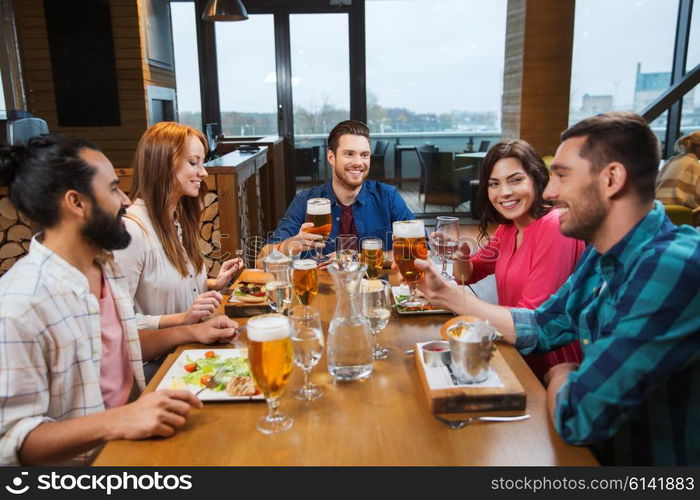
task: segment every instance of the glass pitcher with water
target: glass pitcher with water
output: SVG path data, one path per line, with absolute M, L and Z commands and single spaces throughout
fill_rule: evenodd
M 327 365 L 329 373 L 335 380 L 350 381 L 367 378 L 372 374 L 373 366 L 372 347 L 373 343 L 368 320 L 362 313 L 359 288 L 365 271 L 366 266 L 355 261 L 341 267 L 336 263 L 328 266 L 328 270 L 334 282 L 337 299 L 336 308 L 329 327 L 327 342 Z

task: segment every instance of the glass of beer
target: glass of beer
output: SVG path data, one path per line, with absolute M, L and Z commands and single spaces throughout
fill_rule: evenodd
M 323 236 L 319 243 L 325 243 L 331 231 L 332 225 L 331 202 L 325 198 L 312 198 L 307 201 L 306 222 L 311 222 L 315 225 L 305 231 L 307 232 Z M 316 250 L 316 260 L 320 262 L 325 260 L 322 249 L 317 247 Z
M 436 253 L 442 264 L 442 271 L 441 275 L 448 280 L 453 280 L 452 276 L 447 273 L 447 261 L 451 259 L 457 247 L 459 238 L 459 220 L 457 217 L 443 216 L 438 216 L 436 220 L 436 226 L 435 230 L 430 236 L 431 247 Z
M 293 262 L 293 277 L 294 291 L 301 304 L 308 305 L 312 297 L 318 295 L 318 276 L 317 269 L 318 263 L 312 259 L 300 259 Z
M 268 406 L 268 413 L 256 422 L 256 429 L 265 434 L 272 434 L 288 430 L 293 425 L 293 418 L 279 411 L 279 400 L 288 384 L 293 365 L 293 352 L 290 322 L 286 316 L 273 313 L 252 317 L 247 324 L 248 350 L 248 358 L 254 383 L 266 399 Z
M 378 360 L 388 358 L 389 349 L 380 346 L 377 339 L 378 335 L 386 326 L 391 315 L 390 302 L 390 286 L 386 280 L 371 279 L 369 280 L 363 280 L 361 287 L 362 302 L 363 312 L 365 316 L 369 320 L 370 328 L 374 341 L 372 352 L 373 359 Z
M 293 393 L 295 398 L 306 401 L 314 401 L 323 396 L 323 392 L 315 385 L 310 382 L 311 371 L 321 358 L 324 350 L 324 338 L 321 323 L 319 309 L 311 306 L 301 305 L 293 308 L 290 312 L 290 317 L 292 328 L 292 341 L 294 353 L 294 363 L 302 369 L 304 374 L 304 385 Z
M 424 228 L 424 224 L 422 220 L 410 220 L 408 221 L 398 221 L 393 223 L 393 257 L 403 278 L 407 283 L 410 290 L 410 294 L 408 300 L 401 302 L 404 307 L 420 307 L 426 305 L 428 302 L 416 296 L 416 285 L 422 276 L 424 272 L 416 268 L 414 260 L 418 258 L 427 260 L 428 256 L 428 246 Z
M 368 279 L 373 279 L 378 278 L 382 268 L 384 259 L 383 244 L 382 240 L 378 238 L 366 238 L 362 240 L 360 261 L 367 266 L 365 273 Z

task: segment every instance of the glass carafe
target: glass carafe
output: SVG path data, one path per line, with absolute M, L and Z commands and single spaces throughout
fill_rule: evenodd
M 335 380 L 344 381 L 350 381 L 367 378 L 371 375 L 373 368 L 372 345 L 372 338 L 368 320 L 362 313 L 360 286 L 366 266 L 356 261 L 340 268 L 336 262 L 327 267 L 334 282 L 337 299 L 336 309 L 329 326 L 327 342 L 327 365 L 329 373 Z

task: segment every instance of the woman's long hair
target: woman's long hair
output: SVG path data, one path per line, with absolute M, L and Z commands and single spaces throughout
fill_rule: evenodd
M 160 122 L 150 127 L 140 139 L 133 162 L 133 180 L 130 196 L 132 201 L 138 198 L 144 200 L 149 216 L 167 257 L 184 278 L 188 275 L 188 261 L 192 264 L 196 273 L 202 270 L 204 261 L 199 249 L 199 230 L 203 198 L 207 190 L 206 185 L 203 181 L 197 198 L 182 196 L 176 205 L 176 215 L 182 229 L 182 245 L 180 245 L 172 213 L 168 213 L 168 203 L 175 184 L 175 164 L 184 155 L 188 138 L 194 136 L 202 143 L 206 156 L 208 149 L 206 140 L 202 133 L 192 127 L 173 122 Z
M 488 195 L 488 182 L 496 163 L 505 158 L 514 158 L 520 161 L 526 174 L 532 179 L 535 190 L 535 196 L 529 213 L 532 218 L 537 219 L 544 215 L 551 209 L 551 205 L 543 199 L 543 192 L 549 180 L 549 173 L 542 159 L 535 151 L 530 144 L 523 140 L 518 139 L 510 142 L 501 142 L 490 148 L 481 164 L 479 183 L 476 198 L 476 208 L 480 214 L 479 235 L 478 240 L 488 239 L 488 223 L 509 224 L 513 223 L 498 212 L 490 201 Z

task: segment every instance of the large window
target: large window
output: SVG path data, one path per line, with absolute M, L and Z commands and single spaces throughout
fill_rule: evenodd
M 277 104 L 274 21 L 273 15 L 250 15 L 248 20 L 241 22 L 216 22 L 216 44 L 222 128 L 224 135 L 237 136 L 254 136 L 277 135 Z
M 585 117 L 598 113 L 616 110 L 629 110 L 640 112 L 670 86 L 678 8 L 678 0 L 577 0 L 576 5 L 569 122 L 573 124 Z M 650 124 L 661 140 L 665 140 L 666 113 Z
M 684 97 L 681 115 L 681 136 L 693 131 L 700 130 L 700 95 L 697 94 L 700 90 L 697 86 Z M 700 64 L 700 2 L 696 1 L 694 4 L 689 37 L 688 52 L 686 62 L 686 71 L 693 69 L 696 65 Z
M 0 72 L 0 119 L 2 119 L 6 118 L 6 106 L 3 86 L 2 75 Z
M 290 31 L 292 86 L 294 110 L 294 135 L 320 134 L 326 136 L 335 124 L 349 118 L 350 102 L 348 28 L 348 14 L 290 14 Z
M 506 9 L 506 1 L 452 0 L 367 0 L 366 7 L 367 112 L 369 124 L 373 131 L 386 133 L 433 132 L 500 131 L 500 116 L 503 80 Z
M 170 2 L 171 16 L 175 61 L 176 87 L 178 110 L 178 121 L 202 130 L 201 101 L 199 79 L 199 74 L 194 2 Z

